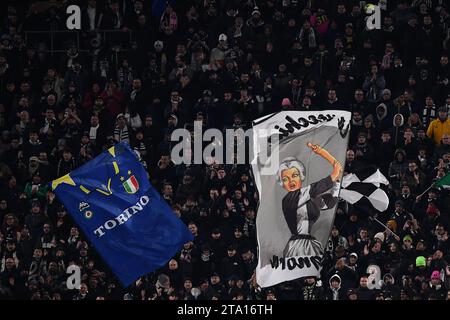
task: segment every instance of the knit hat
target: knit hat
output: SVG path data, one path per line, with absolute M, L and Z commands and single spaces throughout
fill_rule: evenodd
M 440 279 L 440 272 L 438 271 L 433 271 L 431 275 L 431 279 Z
M 404 202 L 401 200 L 397 200 L 395 203 L 395 205 L 399 205 L 400 207 L 404 208 Z
M 290 106 L 291 104 L 290 100 L 288 98 L 284 98 L 282 101 L 282 106 Z
M 219 37 L 219 41 L 227 41 L 227 36 L 224 34 L 220 34 Z
M 416 267 L 425 267 L 426 265 L 426 260 L 424 256 L 418 256 L 416 259 Z
M 253 11 L 252 12 L 252 16 L 256 14 L 261 15 L 261 12 L 260 12 L 258 7 L 254 7 Z
M 378 239 L 382 242 L 384 242 L 385 238 L 384 233 L 380 232 L 376 234 L 375 233 L 374 239 Z
M 412 242 L 413 240 L 411 236 L 410 235 L 406 235 L 403 239 L 403 241 L 408 241 L 408 240 Z

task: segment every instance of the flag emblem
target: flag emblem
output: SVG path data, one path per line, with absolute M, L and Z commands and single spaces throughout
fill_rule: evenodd
M 136 193 L 139 189 L 139 184 L 137 180 L 133 174 L 131 177 L 124 182 L 122 183 L 124 188 L 127 193 L 132 194 Z
M 86 219 L 91 219 L 93 215 L 93 212 L 89 210 L 84 213 Z
M 89 208 L 89 204 L 85 202 L 80 202 L 79 207 L 79 211 L 82 211 Z

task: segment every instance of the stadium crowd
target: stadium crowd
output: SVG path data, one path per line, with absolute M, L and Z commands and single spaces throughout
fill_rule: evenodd
M 391 0 L 381 3 L 381 30 L 366 30 L 364 4 L 354 0 L 323 1 L 319 0 L 195 0 L 171 1 L 160 17 L 156 17 L 157 6 L 142 0 L 82 0 L 78 1 L 0 1 L 0 295 L 1 299 L 64 300 L 119 299 L 144 300 L 241 299 L 417 300 L 450 299 L 449 190 L 427 187 L 450 172 L 450 19 L 448 3 L 442 0 Z M 374 164 L 389 180 L 390 209 L 382 213 L 364 205 L 339 204 L 327 248 L 321 278 L 298 279 L 266 289 L 257 287 L 254 272 L 258 260 L 255 221 L 258 198 L 249 165 L 174 165 L 170 158 L 171 134 L 177 127 L 192 130 L 194 120 L 202 121 L 204 128 L 250 128 L 252 119 L 281 110 L 346 110 L 352 112 L 351 135 L 344 172 L 348 173 Z M 128 141 L 147 168 L 151 181 L 195 236 L 166 266 L 137 280 L 131 287 L 123 288 L 49 189 L 48 182 L 79 167 L 116 142 Z M 81 6 L 82 31 L 66 32 L 66 6 L 73 3 Z M 78 291 L 66 289 L 67 267 L 73 263 L 81 267 L 82 283 Z M 389 227 L 381 226 L 374 217 Z

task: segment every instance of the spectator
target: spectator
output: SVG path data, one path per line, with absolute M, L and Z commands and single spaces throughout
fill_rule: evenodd
M 0 42 L 0 187 L 0 221 L 1 291 L 16 299 L 202 299 L 274 299 L 295 298 L 312 299 L 447 299 L 449 271 L 448 216 L 449 196 L 447 191 L 433 188 L 422 194 L 432 182 L 448 174 L 450 167 L 449 33 L 448 12 L 444 5 L 430 1 L 403 0 L 387 4 L 382 19 L 382 30 L 367 32 L 360 3 L 339 2 L 333 6 L 315 2 L 284 1 L 279 7 L 275 1 L 252 2 L 226 1 L 195 1 L 188 5 L 168 4 L 158 18 L 150 17 L 146 1 L 88 1 L 82 8 L 82 28 L 79 43 L 64 36 L 53 38 L 53 42 L 27 31 L 65 32 L 66 26 L 58 22 L 64 14 L 67 4 L 58 9 L 28 0 L 9 5 L 1 21 Z M 257 245 L 256 233 L 257 193 L 251 177 L 241 165 L 175 165 L 171 160 L 173 130 L 184 127 L 193 132 L 193 120 L 201 121 L 205 129 L 249 128 L 255 118 L 283 110 L 319 111 L 327 109 L 347 110 L 352 113 L 349 147 L 346 154 L 345 175 L 369 166 L 377 166 L 389 181 L 388 193 L 392 205 L 376 217 L 389 227 L 385 230 L 368 218 L 372 213 L 362 206 L 340 203 L 320 276 L 314 279 L 298 279 L 259 292 L 254 274 Z M 195 242 L 186 244 L 174 258 L 176 266 L 145 275 L 127 289 L 119 285 L 47 186 L 48 182 L 75 169 L 118 141 L 128 141 L 148 171 L 149 179 L 195 236 Z M 67 293 L 58 287 L 65 279 L 65 269 L 73 262 L 82 268 L 82 286 L 78 291 Z M 382 277 L 377 289 L 366 289 L 364 275 L 369 262 L 380 266 Z
M 450 119 L 448 119 L 448 111 L 446 107 L 440 107 L 438 113 L 438 118 L 432 121 L 431 122 L 428 127 L 427 131 L 427 135 L 428 137 L 433 139 L 436 145 L 437 144 L 441 144 L 442 140 L 441 140 L 444 134 L 450 134 Z

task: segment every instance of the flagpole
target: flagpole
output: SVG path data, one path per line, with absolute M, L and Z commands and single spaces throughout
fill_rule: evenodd
M 435 186 L 435 185 L 434 181 L 426 190 L 419 195 L 418 194 L 418 198 L 419 196 L 420 198 L 434 186 Z
M 374 217 L 369 217 L 372 219 L 379 223 L 379 224 L 388 230 L 395 236 L 399 238 L 401 238 L 398 235 L 391 230 L 384 224 L 376 218 Z

